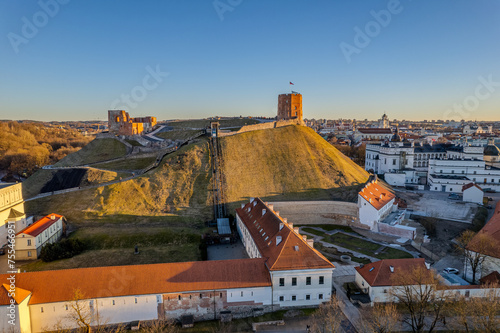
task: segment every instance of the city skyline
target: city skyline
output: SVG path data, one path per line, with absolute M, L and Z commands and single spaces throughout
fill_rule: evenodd
M 130 1 L 98 3 L 46 0 L 32 3 L 0 2 L 0 30 L 3 36 L 0 48 L 5 60 L 0 64 L 2 98 L 0 105 L 1 119 L 66 120 L 106 120 L 107 109 L 123 109 L 138 116 L 155 115 L 158 119 L 201 118 L 212 116 L 276 116 L 277 94 L 295 90 L 303 94 L 304 118 L 336 118 L 377 119 L 385 112 L 392 119 L 420 120 L 431 119 L 499 120 L 500 90 L 499 45 L 495 42 L 500 35 L 500 4 L 496 2 L 445 1 L 441 2 L 382 1 L 356 3 L 319 1 L 315 3 L 277 1 L 272 3 L 240 1 L 137 3 Z

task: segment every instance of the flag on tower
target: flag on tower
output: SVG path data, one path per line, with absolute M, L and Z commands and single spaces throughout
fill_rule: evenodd
M 295 84 L 290 81 L 289 83 L 290 85 L 294 85 Z

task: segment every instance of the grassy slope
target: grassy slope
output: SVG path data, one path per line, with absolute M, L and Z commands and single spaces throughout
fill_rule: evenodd
M 57 166 L 75 166 L 87 164 L 125 156 L 127 151 L 125 145 L 116 139 L 110 138 L 105 138 L 101 139 L 96 139 L 92 141 L 80 150 L 65 157 L 55 164 Z
M 55 211 L 64 215 L 73 223 L 85 224 L 91 222 L 102 220 L 106 222 L 123 221 L 128 222 L 138 222 L 148 220 L 139 216 L 170 216 L 165 221 L 177 216 L 189 217 L 201 222 L 211 215 L 210 201 L 208 197 L 208 189 L 210 182 L 208 144 L 204 141 L 184 147 L 177 152 L 166 157 L 160 167 L 140 177 L 127 181 L 103 187 L 68 193 L 35 200 L 27 203 L 29 212 L 41 214 L 48 213 Z M 130 216 L 138 216 L 134 219 Z
M 234 203 L 253 196 L 288 200 L 341 198 L 347 192 L 345 187 L 354 186 L 356 194 L 358 185 L 367 181 L 368 173 L 345 156 L 318 135 L 311 128 L 293 125 L 279 128 L 249 132 L 222 138 L 221 143 L 224 156 L 224 169 L 227 185 L 226 193 L 228 201 Z
M 195 120 L 177 121 L 168 123 L 167 125 L 178 129 L 185 128 L 204 128 L 210 126 L 212 120 L 201 119 Z M 233 119 L 219 120 L 220 126 L 223 127 L 232 127 L 256 124 L 260 122 L 257 120 L 244 118 L 242 119 Z
M 30 177 L 23 183 L 23 196 L 26 198 L 30 198 L 40 193 L 41 190 L 45 184 L 49 182 L 58 170 L 52 170 L 40 169 Z M 87 171 L 81 182 L 81 186 L 86 186 L 103 183 L 107 182 L 112 181 L 120 177 L 126 177 L 130 175 L 127 173 L 119 173 L 110 171 L 98 170 L 91 168 Z
M 164 139 L 177 140 L 185 140 L 189 138 L 200 131 L 201 130 L 174 130 L 170 131 L 162 132 L 156 134 L 156 136 Z
M 102 169 L 119 170 L 141 170 L 151 165 L 156 161 L 156 157 L 145 157 L 141 158 L 132 158 L 128 159 L 96 164 L 93 165 L 94 167 Z

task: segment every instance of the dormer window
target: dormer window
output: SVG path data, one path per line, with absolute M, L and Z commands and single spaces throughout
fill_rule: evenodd
M 276 245 L 279 245 L 281 243 L 282 239 L 282 237 L 281 236 L 277 236 L 276 239 Z

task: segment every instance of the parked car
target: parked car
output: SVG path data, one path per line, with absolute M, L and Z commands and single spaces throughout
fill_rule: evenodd
M 452 274 L 458 274 L 459 272 L 459 270 L 454 268 L 445 268 L 443 271 L 443 273 Z
M 461 198 L 461 196 L 455 193 L 450 193 L 452 194 L 449 194 L 448 198 L 452 200 L 460 200 Z

